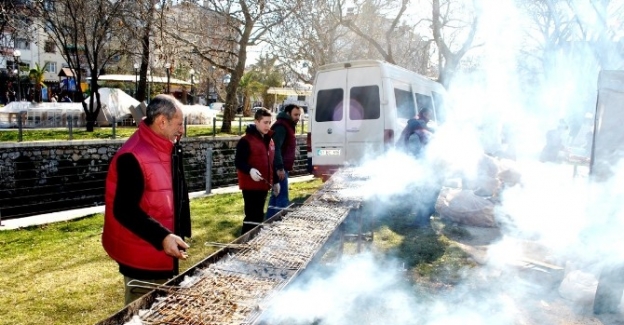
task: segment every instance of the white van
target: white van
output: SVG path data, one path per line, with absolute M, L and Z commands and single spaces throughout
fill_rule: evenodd
M 395 144 L 409 118 L 415 117 L 420 110 L 427 107 L 433 111 L 436 123 L 443 122 L 443 106 L 445 90 L 442 85 L 415 72 L 385 62 L 372 60 L 359 60 L 347 62 L 331 64 L 320 67 L 315 77 L 309 115 L 310 119 L 310 132 L 308 136 L 308 161 L 314 175 L 326 179 L 336 170 L 346 164 L 357 164 L 363 158 L 377 152 L 382 152 Z

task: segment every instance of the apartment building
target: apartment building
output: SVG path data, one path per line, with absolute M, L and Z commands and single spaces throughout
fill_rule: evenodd
M 7 30 L 0 36 L 0 90 L 3 94 L 6 92 L 21 92 L 13 98 L 8 98 L 12 100 L 19 99 L 29 99 L 32 94 L 32 87 L 27 77 L 31 69 L 36 67 L 37 64 L 45 69 L 44 79 L 44 83 L 53 91 L 59 87 L 59 78 L 58 76 L 60 69 L 67 66 L 66 62 L 56 45 L 43 28 L 36 27 L 32 27 L 24 30 L 13 29 Z M 21 82 L 19 86 L 16 85 L 18 70 Z M 49 99 L 45 95 L 44 100 Z M 19 57 L 15 56 L 19 53 Z M 8 101 L 5 97 L 4 101 Z
M 21 73 L 27 74 L 29 70 L 38 64 L 46 70 L 45 78 L 46 82 L 58 83 L 58 73 L 61 68 L 67 66 L 66 62 L 54 42 L 45 32 L 42 28 L 37 28 L 26 35 L 18 31 L 6 33 L 0 37 L 0 42 L 1 46 L 0 53 L 0 69 L 10 73 L 17 69 L 17 64 L 15 54 L 18 49 L 20 53 L 19 62 Z

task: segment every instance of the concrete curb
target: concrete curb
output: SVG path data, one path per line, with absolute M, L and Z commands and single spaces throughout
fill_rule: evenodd
M 26 217 L 6 220 L 1 221 L 0 231 L 5 230 L 11 230 L 28 227 L 53 223 L 72 220 L 104 212 L 104 206 L 94 206 L 96 207 L 91 207 L 57 212 Z M 238 184 L 233 186 L 212 189 L 211 193 L 208 194 L 204 191 L 189 193 L 189 197 L 193 199 L 222 194 L 227 194 L 239 192 Z M 293 177 L 289 179 L 289 183 L 302 182 L 310 181 L 314 179 L 312 175 L 307 175 L 305 176 Z

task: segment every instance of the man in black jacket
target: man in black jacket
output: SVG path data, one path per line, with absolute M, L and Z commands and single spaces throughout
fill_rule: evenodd
M 277 116 L 277 120 L 272 126 L 273 133 L 272 137 L 275 144 L 275 155 L 273 165 L 275 170 L 277 185 L 273 187 L 271 196 L 269 200 L 269 204 L 265 218 L 269 218 L 277 213 L 281 210 L 290 205 L 288 186 L 288 175 L 293 169 L 297 146 L 295 133 L 295 129 L 301 115 L 302 111 L 300 107 L 293 104 L 289 104 Z

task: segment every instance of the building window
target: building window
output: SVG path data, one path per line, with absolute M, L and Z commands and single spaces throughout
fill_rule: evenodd
M 57 71 L 57 66 L 56 62 L 52 62 L 48 61 L 49 62 L 45 62 L 46 68 L 45 70 L 48 72 L 52 73 L 56 73 Z
M 15 48 L 19 49 L 23 49 L 26 50 L 30 49 L 30 44 L 28 40 L 23 38 L 17 38 L 15 41 Z
M 56 47 L 54 41 L 49 40 L 45 42 L 44 47 L 44 51 L 47 53 L 56 53 Z

